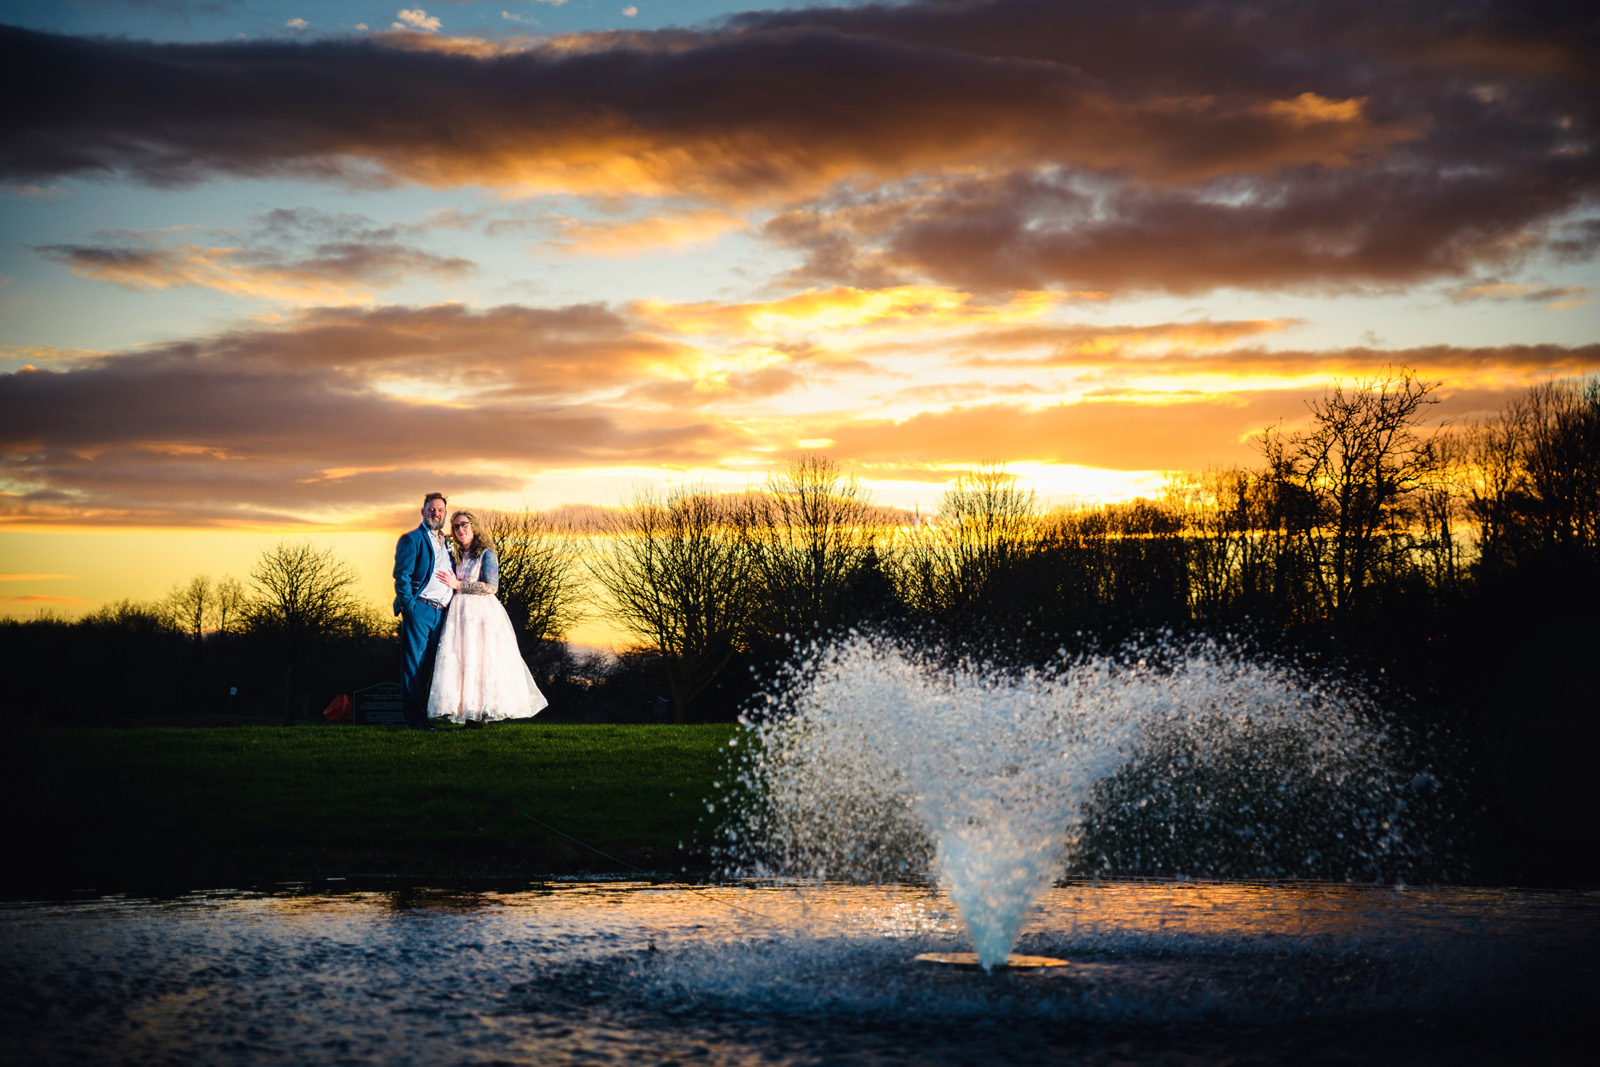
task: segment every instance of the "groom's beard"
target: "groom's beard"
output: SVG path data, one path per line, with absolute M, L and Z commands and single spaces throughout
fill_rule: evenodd
M 426 528 L 433 532 L 438 532 L 442 529 L 444 522 L 443 518 L 435 519 L 424 517 L 424 524 Z

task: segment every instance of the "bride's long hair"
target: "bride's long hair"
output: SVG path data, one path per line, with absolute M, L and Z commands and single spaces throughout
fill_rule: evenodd
M 449 540 L 452 557 L 458 563 L 462 558 L 462 548 L 453 535 L 456 521 L 461 518 L 466 518 L 472 525 L 473 539 L 468 548 L 467 553 L 468 559 L 479 556 L 486 551 L 494 551 L 496 547 L 489 532 L 481 526 L 476 516 L 469 511 L 461 510 L 455 512 L 450 519 L 452 535 Z

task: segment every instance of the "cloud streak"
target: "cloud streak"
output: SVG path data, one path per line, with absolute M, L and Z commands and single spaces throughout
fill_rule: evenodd
M 714 208 L 689 212 L 673 212 L 634 220 L 593 222 L 577 219 L 558 219 L 554 224 L 557 236 L 549 245 L 564 251 L 597 256 L 626 256 L 664 249 L 677 250 L 689 245 L 710 242 L 729 232 L 747 229 L 748 225 L 743 219 Z
M 92 241 L 34 246 L 35 253 L 66 266 L 78 276 L 136 290 L 156 291 L 191 286 L 259 299 L 299 303 L 346 303 L 369 300 L 373 290 L 420 276 L 446 282 L 460 280 L 476 268 L 467 258 L 434 254 L 406 240 L 415 232 L 431 227 L 374 227 L 366 219 L 335 216 L 308 210 L 277 209 L 264 216 L 260 227 L 237 244 L 209 245 L 173 240 L 176 231 L 149 232 L 123 231 L 103 235 Z

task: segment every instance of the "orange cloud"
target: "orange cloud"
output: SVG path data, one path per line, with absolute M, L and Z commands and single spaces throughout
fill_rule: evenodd
M 478 59 L 487 59 L 524 52 L 541 46 L 540 38 L 516 36 L 494 40 L 467 36 L 450 36 L 409 29 L 392 29 L 373 33 L 372 39 L 397 50 L 463 56 Z
M 61 364 L 77 360 L 88 359 L 106 355 L 107 351 L 94 349 L 70 349 L 48 346 L 12 346 L 0 345 L 0 359 L 37 361 L 53 364 Z M 24 366 L 23 370 L 34 369 Z
M 206 345 L 204 358 L 213 365 L 266 370 L 279 368 L 343 379 L 346 388 L 382 388 L 432 402 L 467 399 L 477 402 L 515 398 L 560 397 L 568 401 L 655 377 L 677 377 L 694 373 L 706 359 L 700 349 L 638 330 L 627 318 L 598 304 L 549 309 L 506 306 L 477 311 L 456 303 L 429 307 L 321 308 L 305 311 L 276 326 L 234 330 L 215 337 Z
M 672 249 L 713 240 L 729 232 L 748 229 L 748 223 L 736 216 L 714 209 L 674 213 L 623 222 L 591 222 L 574 219 L 560 220 L 557 224 L 558 239 L 550 243 L 564 250 L 581 254 L 601 256 L 627 256 L 664 248 Z
M 1233 395 L 1134 394 L 1041 406 L 1004 402 L 967 405 L 920 413 L 902 420 L 811 420 L 790 435 L 831 438 L 830 454 L 879 472 L 875 477 L 906 477 L 905 471 L 929 470 L 945 477 L 982 459 L 1014 464 L 1070 465 L 1125 471 L 1193 471 L 1216 465 L 1254 465 L 1261 460 L 1250 441 L 1265 427 L 1283 422 L 1293 426 L 1306 418 L 1306 401 L 1322 395 L 1322 385 L 1312 388 L 1261 390 Z M 1440 419 L 1481 415 L 1493 411 L 1525 387 L 1492 390 L 1455 390 L 1434 413 Z
M 1600 345 L 1425 346 L 1407 349 L 1269 350 L 1255 343 L 1294 324 L 1289 320 L 1206 321 L 1110 327 L 1055 323 L 1040 316 L 1061 303 L 1054 294 L 1024 293 L 991 305 L 965 292 L 909 287 L 877 292 L 840 287 L 765 302 L 566 306 L 316 308 L 172 344 L 79 358 L 59 369 L 0 372 L 0 525 L 265 527 L 360 517 L 444 481 L 459 493 L 516 494 L 537 471 L 565 468 L 757 469 L 803 440 L 876 470 L 953 469 L 984 459 L 1134 470 L 1185 469 L 1248 459 L 1247 436 L 1267 423 L 1298 418 L 1331 378 L 1362 376 L 1392 362 L 1447 381 L 1452 413 L 1481 414 L 1536 380 L 1600 371 Z M 862 343 L 821 350 L 803 335 L 827 329 Z M 861 387 L 868 374 L 890 391 L 875 397 Z M 1066 368 L 1059 383 L 1032 369 Z
M 938 330 L 1037 319 L 1061 303 L 1063 294 L 1047 292 L 1018 292 L 1002 303 L 987 303 L 970 294 L 933 286 L 908 285 L 874 290 L 844 287 L 808 291 L 771 301 L 730 304 L 712 302 L 684 304 L 642 299 L 631 305 L 631 310 L 652 327 L 689 335 L 742 335 L 752 332 L 766 334 L 793 331 L 893 328 L 897 329 Z
M 1366 98 L 1354 98 L 1343 100 L 1332 100 L 1311 92 L 1305 92 L 1290 100 L 1274 101 L 1259 106 L 1262 111 L 1280 118 L 1296 126 L 1307 126 L 1324 123 L 1347 124 L 1358 123 L 1362 119 Z
M 868 467 L 934 469 L 944 471 L 970 466 L 979 456 L 1011 463 L 1071 464 L 1126 470 L 1184 469 L 1217 462 L 1245 462 L 1248 458 L 1247 435 L 1298 407 L 1299 395 L 1284 394 L 1240 399 L 1219 398 L 1176 404 L 1094 401 L 1036 407 L 1014 403 L 989 403 L 925 412 L 906 419 L 812 423 L 814 433 L 834 439 L 830 452 Z
M 965 361 L 974 366 L 1022 365 L 1026 366 L 1091 365 L 1110 360 L 1138 359 L 1145 360 L 1175 354 L 1189 356 L 1197 352 L 1231 348 L 1243 340 L 1292 329 L 1304 323 L 1297 319 L 1259 319 L 1236 321 L 1204 321 L 1133 326 L 1041 325 L 982 331 L 964 346 L 984 352 L 1048 348 L 1049 354 L 1041 358 L 1000 359 L 987 356 L 971 356 Z
M 1113 344 L 1083 348 L 1063 344 L 1039 359 L 971 357 L 964 362 L 974 366 L 1019 367 L 1071 367 L 1098 370 L 1108 379 L 1118 376 L 1158 376 L 1171 382 L 1203 375 L 1220 379 L 1209 389 L 1243 388 L 1249 381 L 1281 385 L 1313 378 L 1324 380 L 1369 376 L 1375 368 L 1390 364 L 1410 366 L 1425 378 L 1439 378 L 1459 387 L 1521 387 L 1552 377 L 1587 375 L 1600 369 L 1600 345 L 1505 345 L 1474 348 L 1447 345 L 1417 346 L 1401 350 L 1362 348 L 1320 350 L 1231 347 L 1189 349 L 1175 344 L 1154 358 L 1135 347 L 1123 348 Z M 997 336 L 992 348 L 1004 348 L 1007 344 L 1048 343 L 1048 331 L 1037 338 Z
M 1569 310 L 1592 303 L 1594 289 L 1588 286 L 1541 286 L 1493 280 L 1472 285 L 1459 287 L 1449 292 L 1449 297 L 1454 304 L 1480 301 L 1513 302 L 1544 305 L 1551 310 Z

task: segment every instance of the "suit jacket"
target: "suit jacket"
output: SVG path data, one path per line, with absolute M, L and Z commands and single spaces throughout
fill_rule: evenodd
M 419 593 L 427 584 L 434 570 L 434 554 L 428 531 L 420 525 L 401 536 L 397 543 L 393 576 L 396 595 L 392 611 L 397 615 L 410 612 Z

